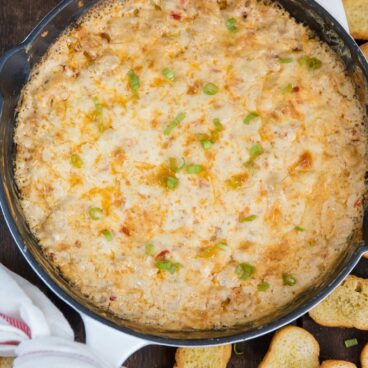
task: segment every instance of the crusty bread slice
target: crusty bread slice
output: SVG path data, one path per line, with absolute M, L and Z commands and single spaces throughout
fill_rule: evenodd
M 368 280 L 351 275 L 350 275 L 333 293 L 308 313 L 314 321 L 323 326 L 336 327 L 355 328 L 363 330 L 368 330 Z
M 360 47 L 363 53 L 368 60 L 368 43 L 366 43 L 360 46 Z M 368 256 L 368 254 L 367 252 L 365 256 Z
M 364 368 L 368 368 L 368 344 L 366 344 L 361 353 L 360 357 L 361 363 L 361 367 Z
M 364 40 L 368 40 L 368 0 L 343 0 L 344 7 L 346 12 L 350 31 L 353 37 L 359 39 Z
M 0 368 L 12 368 L 13 363 L 14 359 L 15 358 L 10 358 L 0 357 Z
M 337 360 L 326 360 L 321 364 L 320 368 L 357 368 L 357 366 L 353 363 L 345 361 Z
M 231 356 L 232 350 L 232 345 L 223 345 L 225 346 L 220 346 L 204 348 L 178 348 L 175 355 L 176 361 L 174 368 L 226 368 Z
M 319 355 L 320 349 L 317 340 L 307 331 L 301 328 L 294 326 L 289 326 L 277 331 L 273 338 L 268 352 L 259 366 L 259 368 L 319 368 Z

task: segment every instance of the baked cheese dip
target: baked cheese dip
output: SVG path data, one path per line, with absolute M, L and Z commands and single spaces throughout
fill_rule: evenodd
M 158 326 L 164 329 L 217 329 L 253 321 L 283 307 L 315 283 L 332 268 L 347 246 L 348 240 L 361 223 L 365 168 L 365 144 L 364 113 L 355 95 L 354 87 L 338 57 L 277 5 L 251 0 L 117 0 L 103 1 L 57 40 L 35 70 L 25 88 L 19 110 L 15 139 L 17 145 L 16 174 L 24 211 L 30 226 L 47 256 L 69 282 L 96 305 L 121 318 Z

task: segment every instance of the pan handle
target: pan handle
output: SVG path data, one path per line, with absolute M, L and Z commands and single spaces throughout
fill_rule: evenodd
M 81 317 L 84 323 L 86 336 L 86 345 L 90 347 L 109 363 L 110 363 L 112 368 L 120 368 L 125 361 L 136 351 L 145 346 L 150 345 L 147 341 L 128 335 L 103 324 L 82 313 Z

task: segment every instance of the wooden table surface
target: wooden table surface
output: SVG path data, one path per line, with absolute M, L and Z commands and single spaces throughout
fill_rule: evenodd
M 0 54 L 19 43 L 32 29 L 41 18 L 53 7 L 57 4 L 59 0 L 0 0 Z M 307 316 L 297 320 L 296 324 L 309 330 L 319 341 L 321 348 L 321 359 L 345 359 L 359 364 L 359 354 L 362 348 L 368 341 L 368 332 L 359 331 L 354 329 L 346 329 L 324 328 L 317 325 Z M 75 331 L 78 340 L 83 342 L 84 336 L 83 324 L 77 313 L 56 298 L 42 283 L 23 259 L 15 245 L 1 215 L 0 216 L 0 262 L 38 286 L 57 304 L 71 323 Z M 175 349 L 166 347 L 151 346 L 143 349 L 132 356 L 125 364 L 129 368 L 173 368 Z M 272 335 L 269 335 L 252 341 L 238 344 L 238 350 L 245 353 L 240 356 L 233 355 L 228 367 L 236 368 L 241 367 L 256 368 L 267 350 Z M 362 260 L 353 273 L 363 277 L 368 277 L 368 260 Z M 359 346 L 348 349 L 344 348 L 344 340 L 353 337 L 358 338 Z

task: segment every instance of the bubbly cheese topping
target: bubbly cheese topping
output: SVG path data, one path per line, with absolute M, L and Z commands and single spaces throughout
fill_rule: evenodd
M 336 55 L 278 7 L 255 1 L 225 0 L 117 0 L 104 1 L 57 41 L 36 69 L 24 91 L 15 138 L 17 145 L 16 176 L 26 217 L 45 252 L 68 280 L 98 305 L 123 318 L 172 329 L 196 329 L 219 328 L 254 320 L 288 303 L 332 268 L 361 218 L 365 168 L 365 140 L 363 111 L 355 97 L 353 85 Z

